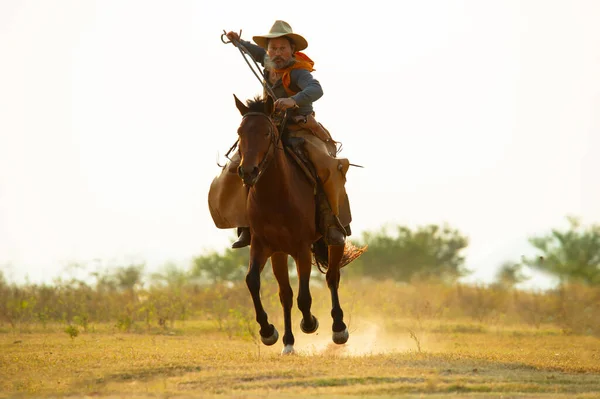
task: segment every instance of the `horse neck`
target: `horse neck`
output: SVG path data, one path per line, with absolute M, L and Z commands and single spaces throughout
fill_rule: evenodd
M 285 198 L 289 197 L 290 193 L 289 187 L 292 183 L 290 177 L 290 169 L 282 147 L 275 147 L 273 154 L 273 158 L 261 178 L 256 184 L 255 189 L 257 197 L 261 198 L 261 203 L 269 204 L 269 207 L 282 203 Z

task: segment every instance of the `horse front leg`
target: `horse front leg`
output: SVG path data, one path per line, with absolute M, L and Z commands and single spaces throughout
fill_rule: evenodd
M 331 315 L 333 319 L 332 332 L 333 330 L 332 338 L 334 343 L 338 344 L 342 344 L 346 343 L 349 337 L 349 333 L 346 325 L 343 321 L 343 312 L 340 305 L 339 295 L 338 291 L 340 278 L 340 264 L 344 253 L 345 245 L 328 245 L 328 269 L 326 275 L 327 284 L 331 294 L 332 306 Z
M 245 279 L 252 298 L 256 315 L 256 320 L 260 326 L 260 334 L 262 343 L 269 346 L 276 343 L 278 339 L 278 333 L 274 326 L 268 322 L 268 317 L 266 312 L 263 307 L 260 296 L 260 274 L 268 258 L 265 250 L 257 243 L 253 241 L 250 250 L 250 256 L 249 269 Z
M 316 332 L 319 326 L 318 320 L 311 312 L 312 299 L 309 286 L 311 270 L 312 268 L 312 255 L 309 245 L 303 250 L 301 251 L 295 259 L 299 281 L 299 291 L 297 301 L 297 305 L 303 316 L 300 326 L 303 332 L 309 334 Z
M 290 354 L 294 353 L 294 347 L 295 339 L 292 332 L 291 313 L 293 302 L 293 292 L 289 280 L 289 275 L 287 261 L 288 255 L 281 252 L 272 254 L 271 259 L 272 267 L 275 278 L 276 277 L 279 287 L 279 296 L 281 304 L 283 308 L 284 318 L 284 326 L 285 330 L 283 338 L 284 347 L 281 354 Z

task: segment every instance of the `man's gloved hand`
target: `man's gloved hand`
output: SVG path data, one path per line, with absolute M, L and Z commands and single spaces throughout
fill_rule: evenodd
M 294 99 L 292 98 L 281 98 L 276 100 L 274 104 L 276 109 L 286 110 L 287 109 L 297 107 L 297 105 Z
M 240 35 L 236 32 L 231 31 L 227 33 L 226 34 L 227 38 L 235 45 L 236 45 L 236 43 L 240 41 Z

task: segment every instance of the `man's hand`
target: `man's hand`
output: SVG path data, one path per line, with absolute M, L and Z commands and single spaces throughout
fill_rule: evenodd
M 292 98 L 281 98 L 277 100 L 276 100 L 274 104 L 277 109 L 285 110 L 291 108 L 297 107 L 297 105 L 294 99 Z
M 227 38 L 235 45 L 236 45 L 236 43 L 240 41 L 240 37 L 238 33 L 231 31 L 227 33 L 226 34 Z

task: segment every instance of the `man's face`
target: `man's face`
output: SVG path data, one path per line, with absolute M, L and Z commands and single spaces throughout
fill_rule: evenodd
M 283 37 L 279 38 L 269 39 L 267 50 L 267 53 L 270 59 L 278 69 L 282 69 L 288 65 L 292 59 L 293 49 L 289 42 L 286 38 Z

